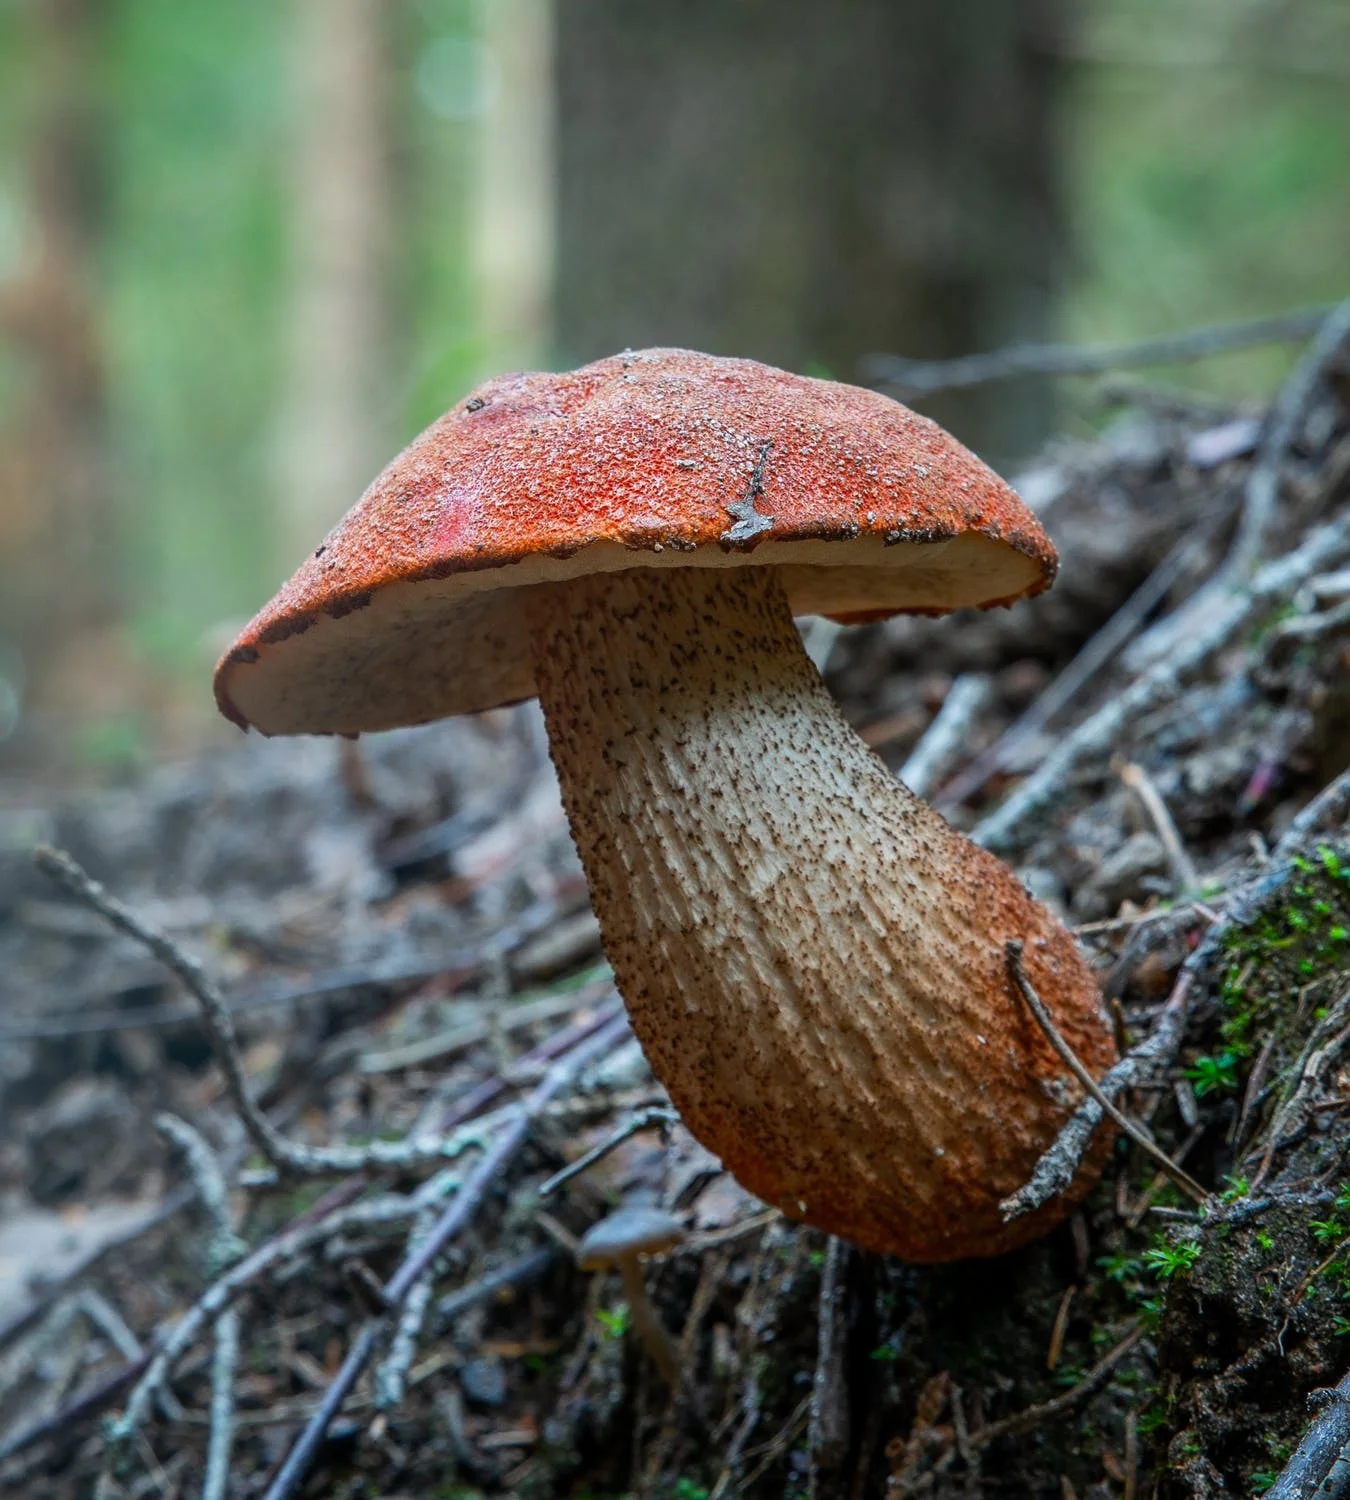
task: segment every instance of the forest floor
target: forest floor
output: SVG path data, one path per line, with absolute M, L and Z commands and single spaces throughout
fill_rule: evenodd
M 359 742 L 262 742 L 51 805 L 0 787 L 0 1492 L 33 1497 L 534 1496 L 1145 1496 L 1292 1495 L 1321 1480 L 1350 1433 L 1350 1399 L 1332 1391 L 1350 1365 L 1350 848 L 1343 846 L 1350 760 L 1350 353 L 1312 353 L 1271 412 L 1223 410 L 1143 387 L 1102 442 L 1059 445 L 1023 483 L 1063 555 L 1057 588 L 1012 612 L 845 630 L 811 623 L 806 640 L 850 718 L 881 755 L 999 853 L 1078 931 L 1137 1064 L 1118 1102 L 1204 1193 L 1198 1203 L 1125 1134 L 1085 1206 L 1043 1241 L 999 1260 L 920 1268 L 861 1253 L 784 1219 L 743 1193 L 673 1118 L 625 1027 L 530 706 Z M 39 840 L 64 848 L 138 917 L 199 958 L 238 1030 L 242 1078 L 270 1125 L 245 1128 L 200 1005 L 140 940 L 112 930 L 76 877 L 54 884 L 29 855 Z M 674 1391 L 648 1358 L 618 1274 L 577 1269 L 576 1239 L 619 1204 L 659 1205 L 681 1218 L 684 1239 L 645 1266 L 646 1292 L 679 1349 Z M 545 1180 L 605 1144 L 612 1148 L 555 1188 Z

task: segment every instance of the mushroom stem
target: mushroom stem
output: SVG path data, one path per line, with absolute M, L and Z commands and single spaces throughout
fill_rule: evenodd
M 619 1257 L 618 1265 L 632 1323 L 661 1375 L 673 1390 L 678 1384 L 679 1362 L 674 1342 L 658 1316 L 646 1290 L 643 1272 L 638 1256 L 634 1253 Z
M 776 569 L 675 567 L 593 576 L 535 592 L 528 607 L 538 687 L 567 812 L 617 979 L 642 1045 L 689 1127 L 751 1191 L 790 1214 L 866 1246 L 923 1261 L 995 1253 L 1034 1238 L 1067 1209 L 1063 1200 L 1032 1221 L 1003 1225 L 997 1202 L 1023 1182 L 1077 1098 L 1044 1038 L 1010 991 L 1002 944 L 1021 937 L 1033 980 L 1077 1054 L 1099 1070 L 1114 1057 L 1092 979 L 1070 936 L 998 860 L 966 839 L 896 780 L 846 723 L 803 649 Z

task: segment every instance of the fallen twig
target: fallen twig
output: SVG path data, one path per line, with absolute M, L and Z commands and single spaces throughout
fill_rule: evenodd
M 808 1424 L 812 1399 L 808 1397 L 799 1402 L 780 1429 L 758 1452 L 759 1462 L 743 1476 L 742 1487 L 747 1488 L 763 1475 L 769 1467 L 786 1453 L 803 1428 Z
M 390 987 L 447 976 L 459 984 L 470 980 L 481 971 L 486 956 L 480 943 L 401 963 L 345 965 L 323 970 L 300 982 L 267 981 L 225 998 L 225 1008 L 231 1016 L 284 1007 L 366 987 Z M 95 996 L 70 991 L 54 998 L 59 1013 L 30 1021 L 0 1024 L 0 1043 L 68 1037 L 178 1024 L 200 1018 L 199 1004 L 178 1002 L 111 1009 L 87 1009 L 87 1001 Z M 509 951 L 548 927 L 558 917 L 557 903 L 538 900 L 495 936 L 496 946 Z M 98 990 L 96 997 L 105 1001 L 110 991 Z
M 175 974 L 197 1000 L 218 1062 L 225 1076 L 227 1093 L 252 1143 L 279 1175 L 322 1175 L 363 1171 L 370 1167 L 411 1166 L 453 1156 L 463 1143 L 437 1136 L 373 1142 L 362 1146 L 304 1146 L 284 1138 L 259 1109 L 246 1080 L 233 1023 L 221 992 L 197 962 L 169 938 L 140 919 L 84 872 L 68 854 L 43 845 L 33 852 L 36 864 L 50 877 L 102 915 L 111 924 L 144 945 Z
M 172 1193 L 137 1221 L 100 1243 L 61 1274 L 42 1286 L 32 1300 L 0 1323 L 0 1351 L 29 1330 L 51 1307 L 68 1287 L 92 1271 L 113 1252 L 126 1246 L 165 1223 L 197 1198 L 195 1186 L 185 1186 Z
M 1167 805 L 1152 780 L 1142 766 L 1132 762 L 1125 762 L 1120 771 L 1121 780 L 1137 797 L 1151 821 L 1166 852 L 1177 884 L 1182 891 L 1191 890 L 1198 882 L 1197 872 L 1183 843 Z
M 1315 1397 L 1322 1397 L 1322 1411 L 1315 1419 L 1273 1486 L 1267 1492 L 1268 1500 L 1342 1500 L 1350 1491 L 1350 1374 L 1346 1374 L 1334 1389 L 1310 1394 L 1309 1405 Z
M 1249 585 L 1226 598 L 1215 614 L 1165 657 L 1075 728 L 1001 806 L 979 823 L 972 836 L 989 848 L 1005 850 L 1014 846 L 1023 824 L 1063 792 L 1079 762 L 1089 756 L 1106 754 L 1119 748 L 1129 726 L 1144 713 L 1180 691 L 1184 683 L 1275 600 L 1286 596 L 1317 572 L 1350 554 L 1350 513 L 1309 532 L 1298 549 L 1262 568 Z
M 1027 344 L 941 361 L 922 361 L 889 354 L 869 355 L 862 362 L 864 376 L 888 387 L 901 399 L 914 399 L 946 391 L 960 390 L 1018 378 L 1098 375 L 1114 370 L 1192 361 L 1260 344 L 1303 339 L 1316 331 L 1332 309 L 1328 305 L 1298 309 L 1265 317 L 1202 327 L 1181 333 L 1133 342 L 1103 345 Z
M 494 1006 L 492 1016 L 473 1020 L 438 1034 L 396 1047 L 363 1053 L 357 1061 L 357 1071 L 367 1075 L 403 1070 L 443 1059 L 498 1035 L 524 1029 L 578 1010 L 594 997 L 588 993 L 589 989 L 612 989 L 612 981 L 606 971 L 603 978 L 560 993 L 551 993 L 532 999 Z
M 635 1135 L 645 1130 L 659 1127 L 667 1140 L 671 1126 L 678 1122 L 678 1114 L 665 1106 L 653 1106 L 639 1112 L 595 1146 L 548 1178 L 538 1189 L 539 1198 L 548 1197 L 561 1186 L 593 1165 Z
M 1297 1134 L 1314 1108 L 1315 1097 L 1325 1071 L 1341 1054 L 1350 1043 L 1350 991 L 1337 1000 L 1315 1026 L 1291 1075 L 1294 1082 L 1292 1091 L 1276 1110 L 1267 1135 L 1267 1141 L 1260 1164 L 1251 1185 L 1253 1192 L 1264 1182 L 1276 1152 L 1284 1142 Z M 1248 1151 L 1246 1160 L 1255 1155 L 1255 1151 Z
M 593 1012 L 551 1036 L 515 1060 L 511 1072 L 524 1078 L 576 1046 L 624 1013 L 623 1001 L 616 994 L 597 1006 Z M 437 1122 L 437 1131 L 444 1132 L 473 1119 L 513 1086 L 511 1079 L 499 1072 L 447 1106 Z
M 1189 1196 L 1198 1202 L 1205 1202 L 1211 1194 L 1172 1160 L 1140 1127 L 1117 1108 L 1056 1028 L 1053 1019 L 1026 974 L 1022 962 L 1023 945 L 1020 940 L 1011 940 L 1005 945 L 1010 973 L 1025 1002 L 1057 1054 L 1096 1103 L 1099 1109 L 1135 1142 Z M 1009 1213 L 1006 1201 L 1003 1207 L 1005 1220 L 1016 1217 L 1016 1213 Z
M 154 1346 L 144 1349 L 139 1357 L 97 1377 L 54 1411 L 23 1428 L 12 1432 L 0 1439 L 0 1463 L 6 1462 L 48 1437 L 71 1430 L 107 1409 L 142 1373 L 152 1362 L 156 1352 Z
M 1295 815 L 1281 836 L 1273 852 L 1274 859 L 1280 862 L 1290 860 L 1304 848 L 1316 834 L 1343 823 L 1350 812 L 1350 770 L 1346 770 L 1333 780 Z
M 207 1254 L 208 1274 L 214 1275 L 237 1261 L 247 1249 L 247 1245 L 233 1233 L 228 1186 L 220 1162 L 202 1135 L 185 1121 L 171 1114 L 161 1113 L 155 1120 L 156 1128 L 182 1152 L 199 1198 L 212 1225 L 212 1238 Z
M 967 673 L 959 676 L 953 681 L 939 710 L 897 774 L 900 780 L 917 796 L 927 798 L 948 772 L 951 766 L 964 749 L 973 723 L 991 699 L 993 681 L 985 674 Z
M 68 892 L 100 914 L 111 925 L 145 947 L 180 980 L 198 1002 L 233 1105 L 254 1147 L 280 1172 L 292 1168 L 298 1148 L 290 1148 L 254 1102 L 244 1072 L 234 1030 L 221 993 L 199 963 L 163 933 L 143 921 L 90 877 L 67 852 L 40 844 L 32 854 L 37 867 Z
M 1180 1045 L 1188 1019 L 1191 992 L 1235 927 L 1243 926 L 1261 906 L 1289 878 L 1294 866 L 1285 864 L 1227 892 L 1224 910 L 1183 966 L 1149 1036 L 1130 1051 L 1097 1082 L 1101 1091 L 1110 1098 L 1148 1083 L 1171 1061 Z M 1071 1183 L 1103 1112 L 1097 1099 L 1091 1095 L 1080 1103 L 1050 1148 L 1043 1154 L 1027 1184 L 999 1204 L 1005 1220 L 1032 1211 Z M 1119 993 L 1141 952 L 1159 937 L 1168 938 L 1170 923 L 1161 920 L 1135 934 L 1103 986 L 1107 997 Z M 1189 926 L 1199 908 L 1191 907 L 1167 915 Z
M 820 1476 L 833 1474 L 841 1468 L 849 1453 L 850 1409 L 846 1364 L 848 1334 L 847 1307 L 847 1272 L 851 1247 L 836 1237 L 829 1238 L 821 1276 L 817 1353 L 813 1382 L 807 1444 L 809 1487 L 812 1496 L 820 1492 Z
M 1134 636 L 1147 618 L 1203 551 L 1207 537 L 1191 535 L 1176 544 L 1162 561 L 999 739 L 944 785 L 933 803 L 940 811 L 949 811 L 977 793 L 997 771 L 1012 768 L 1017 751 L 1041 731 Z
M 1103 1112 L 1097 1097 L 1090 1095 L 1080 1103 L 1051 1146 L 1039 1160 L 1028 1183 L 999 1204 L 1004 1220 L 1010 1220 L 1034 1210 L 1071 1184 Z M 1175 1053 L 1185 1029 L 1192 977 L 1183 971 L 1156 1022 L 1153 1032 L 1103 1075 L 1098 1085 L 1103 1094 L 1113 1097 L 1150 1079 Z
M 534 1119 L 557 1093 L 570 1086 L 585 1067 L 602 1057 L 627 1038 L 629 1031 L 627 1016 L 622 1014 L 558 1061 L 532 1091 L 514 1119 L 483 1156 L 452 1203 L 416 1252 L 411 1254 L 386 1285 L 384 1294 L 391 1305 L 397 1305 L 420 1275 L 442 1251 L 447 1243 L 467 1222 L 495 1177 L 525 1142 Z
M 514 1120 L 498 1136 L 463 1183 L 452 1202 L 420 1243 L 410 1247 L 402 1263 L 381 1289 L 389 1313 L 364 1325 L 318 1410 L 308 1423 L 268 1490 L 264 1500 L 287 1500 L 305 1477 L 340 1406 L 367 1365 L 388 1320 L 428 1272 L 451 1239 L 465 1227 L 504 1168 L 524 1144 L 534 1119 L 554 1096 L 571 1085 L 585 1068 L 605 1055 L 628 1036 L 627 1016 L 616 1017 L 556 1062 L 519 1108 Z
M 1325 379 L 1330 364 L 1350 335 L 1350 297 L 1328 310 L 1315 335 L 1274 401 L 1247 483 L 1244 508 L 1238 531 L 1223 570 L 1239 577 L 1252 571 L 1264 553 L 1267 537 L 1276 510 L 1283 462 L 1316 392 Z
M 156 1127 L 173 1141 L 184 1156 L 203 1205 L 212 1224 L 212 1236 L 207 1252 L 208 1275 L 214 1276 L 240 1260 L 248 1247 L 234 1232 L 227 1183 L 218 1158 L 201 1134 L 186 1122 L 171 1114 L 162 1114 L 156 1118 Z M 240 1320 L 237 1308 L 230 1306 L 217 1313 L 212 1327 L 215 1346 L 212 1362 L 209 1439 L 202 1500 L 225 1500 L 235 1432 L 234 1386 L 240 1353 Z M 120 1444 L 110 1444 L 109 1453 L 115 1453 Z
M 411 1286 L 402 1304 L 387 1354 L 375 1372 L 375 1406 L 380 1411 L 394 1410 L 402 1401 L 433 1291 L 433 1270 L 429 1267 L 427 1272 Z M 420 1246 L 435 1224 L 434 1210 L 430 1206 L 420 1214 L 409 1245 L 410 1250 Z
M 240 1319 L 238 1309 L 231 1307 L 218 1314 L 214 1324 L 215 1346 L 212 1365 L 209 1439 L 201 1500 L 225 1500 L 229 1478 L 235 1431 L 234 1385 L 240 1353 Z
M 206 1323 L 226 1308 L 244 1289 L 274 1265 L 350 1227 L 395 1223 L 413 1218 L 421 1206 L 413 1197 L 388 1194 L 342 1208 L 321 1221 L 289 1230 L 264 1243 L 212 1283 L 166 1335 L 128 1401 L 122 1417 L 111 1427 L 110 1438 L 114 1441 L 136 1430 L 143 1422 L 153 1396 L 181 1356 L 194 1343 Z
M 265 1500 L 281 1500 L 294 1493 L 308 1472 L 338 1412 L 368 1363 L 388 1319 L 376 1318 L 367 1321 L 353 1341 L 341 1366 L 327 1389 L 319 1406 L 309 1419 L 266 1492 Z
M 465 1312 L 505 1291 L 539 1279 L 557 1259 L 557 1252 L 551 1248 L 542 1248 L 531 1252 L 482 1276 L 473 1282 L 445 1295 L 435 1304 L 437 1327 L 446 1328 Z
M 971 1445 L 977 1450 L 982 1450 L 1001 1438 L 1013 1436 L 1036 1429 L 1075 1407 L 1106 1384 L 1112 1371 L 1136 1346 L 1144 1336 L 1144 1329 L 1136 1326 L 1085 1375 L 1075 1386 L 1056 1397 L 988 1425 L 970 1435 Z
M 125 1360 L 133 1361 L 139 1359 L 144 1351 L 142 1345 L 120 1314 L 95 1288 L 87 1287 L 77 1294 L 76 1305 Z
M 1284 462 L 1330 363 L 1350 334 L 1350 298 L 1327 311 L 1315 336 L 1273 402 L 1247 482 L 1242 513 L 1229 553 L 1213 577 L 1168 618 L 1160 622 L 1134 645 L 1132 666 L 1144 667 L 1171 653 L 1190 631 L 1202 626 L 1207 617 L 1220 607 L 1224 595 L 1243 586 L 1264 555 L 1277 506 Z

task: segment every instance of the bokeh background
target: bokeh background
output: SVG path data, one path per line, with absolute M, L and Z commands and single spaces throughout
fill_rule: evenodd
M 44 777 L 114 776 L 223 736 L 207 690 L 213 656 L 397 448 L 484 375 L 509 367 L 572 364 L 625 347 L 674 342 L 855 380 L 879 350 L 934 358 L 1035 339 L 1127 339 L 1341 297 L 1350 282 L 1350 5 L 1340 0 L 465 0 L 0 0 L 0 768 Z M 931 412 L 1010 474 L 1053 432 L 1088 433 L 1105 416 L 1089 382 L 1004 386 L 932 402 Z M 1269 394 L 1294 356 L 1284 345 L 1158 372 L 1229 399 Z

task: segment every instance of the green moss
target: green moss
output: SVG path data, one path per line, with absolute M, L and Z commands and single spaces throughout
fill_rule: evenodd
M 1297 1014 L 1333 997 L 1316 993 L 1323 986 L 1330 988 L 1350 964 L 1350 853 L 1324 843 L 1312 857 L 1296 857 L 1292 875 L 1249 923 L 1227 935 L 1218 986 L 1225 1013 L 1220 1035 L 1225 1049 L 1208 1059 L 1196 1059 L 1193 1081 L 1212 1092 L 1236 1081 L 1236 1064 L 1250 1056 L 1258 1042 L 1274 1031 L 1280 1044 Z

